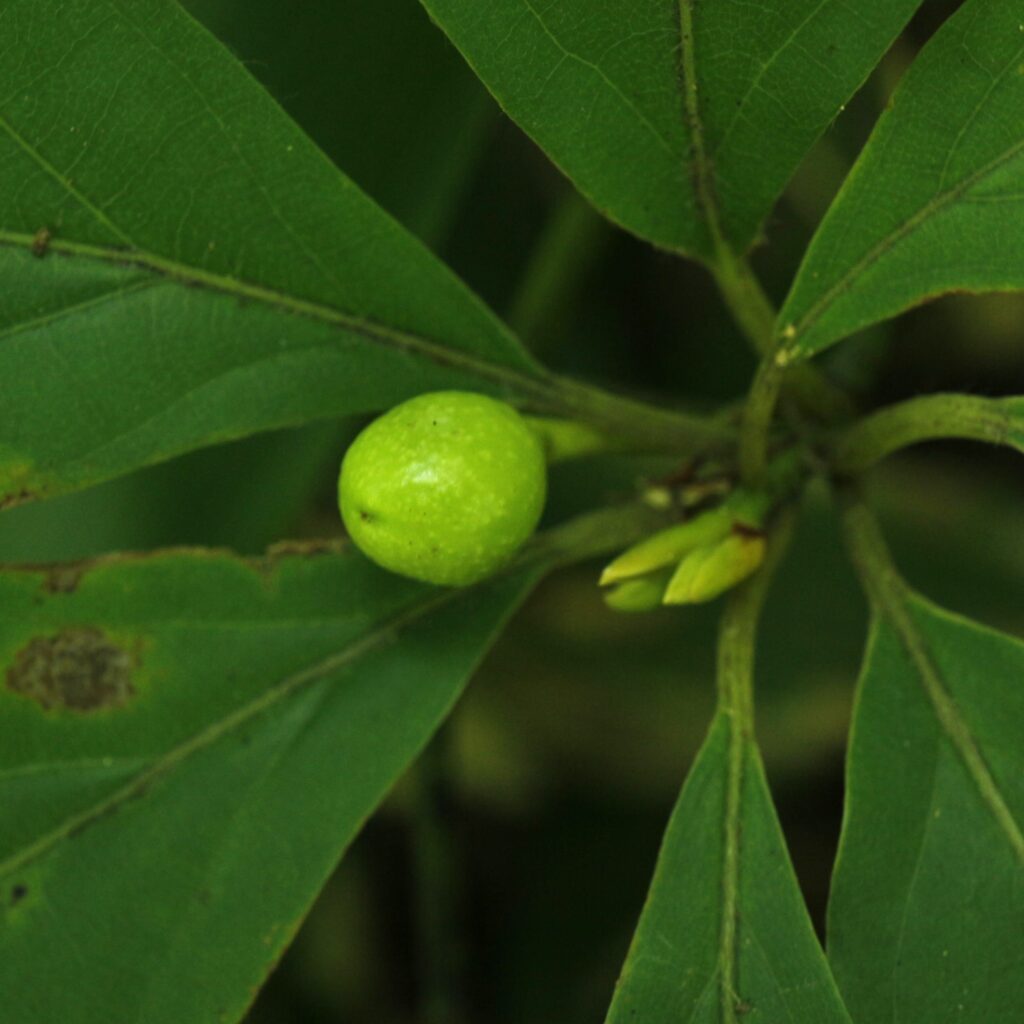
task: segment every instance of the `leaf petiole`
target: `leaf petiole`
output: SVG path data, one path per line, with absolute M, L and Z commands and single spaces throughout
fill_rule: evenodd
M 839 436 L 831 451 L 832 468 L 841 476 L 851 476 L 864 472 L 893 452 L 923 441 L 955 438 L 1013 446 L 1024 453 L 1024 397 L 993 399 L 962 394 L 944 393 L 915 398 L 886 407 L 860 420 Z
M 764 358 L 774 355 L 779 347 L 776 337 L 777 313 L 747 259 L 737 256 L 723 245 L 710 269 L 724 301 L 734 320 L 750 343 L 755 353 Z M 787 394 L 795 400 L 799 407 L 817 419 L 828 422 L 849 417 L 854 410 L 849 396 L 815 368 L 805 364 L 788 367 L 784 386 Z

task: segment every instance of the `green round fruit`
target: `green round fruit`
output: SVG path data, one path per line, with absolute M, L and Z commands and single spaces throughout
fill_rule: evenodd
M 350 446 L 343 461 L 339 481 L 339 505 L 346 528 L 356 545 L 374 562 L 397 573 L 436 584 L 463 586 L 484 578 L 508 561 L 534 530 L 542 512 L 546 491 L 546 462 L 541 442 L 511 406 L 476 393 L 448 391 L 423 394 L 394 408 L 370 424 Z

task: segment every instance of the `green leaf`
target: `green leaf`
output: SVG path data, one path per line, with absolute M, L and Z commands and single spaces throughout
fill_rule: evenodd
M 861 679 L 849 753 L 847 809 L 829 912 L 829 953 L 838 983 L 855 1019 L 875 1024 L 956 1021 L 960 1024 L 1016 1024 L 1024 1001 L 1024 695 L 1024 644 L 944 612 L 915 595 L 908 599 L 904 616 L 884 615 L 875 623 Z
M 607 1018 L 610 1024 L 642 1021 L 646 1024 L 765 1022 L 788 1021 L 794 1024 L 850 1024 L 805 910 L 754 742 L 745 739 L 739 752 L 741 771 L 739 816 L 730 829 L 726 814 L 730 755 L 729 716 L 718 714 L 680 796 L 663 843 L 651 889 Z M 731 944 L 723 935 L 729 902 L 733 907 L 735 934 Z M 738 855 L 734 870 L 729 871 L 728 834 L 736 836 Z M 732 992 L 722 981 L 732 976 Z
M 484 131 L 497 110 L 482 86 L 442 35 L 435 30 L 417 0 L 317 0 L 300 4 L 282 4 L 277 0 L 187 0 L 183 5 L 244 60 L 246 65 L 334 162 L 392 215 L 426 241 L 435 244 L 444 237 L 462 189 L 482 146 Z
M 1024 287 L 1024 271 L 1018 241 L 1024 228 L 1024 131 L 1020 117 L 1024 96 L 1024 4 L 1023 0 L 968 0 L 931 39 L 906 75 L 809 248 L 778 322 L 787 343 L 783 358 L 806 358 L 858 330 L 945 292 L 1010 290 Z
M 0 53 L 0 270 L 6 285 L 0 300 L 0 379 L 9 382 L 0 411 L 0 504 L 84 486 L 193 447 L 311 419 L 375 410 L 431 387 L 473 387 L 518 397 L 551 394 L 535 364 L 494 316 L 435 258 L 337 171 L 226 50 L 169 0 L 72 0 L 66 3 L 14 0 L 3 8 L 4 36 L 25 41 Z
M 417 0 L 380 0 L 369 6 L 356 0 L 286 7 L 272 0 L 195 0 L 185 5 L 225 41 L 317 142 L 383 206 L 427 241 L 437 242 L 450 223 L 493 104 L 457 53 L 431 25 Z M 292 534 L 313 490 L 328 481 L 358 418 L 343 426 L 336 421 L 317 421 L 301 428 L 260 434 L 229 444 L 203 449 L 90 489 L 7 512 L 0 527 L 0 561 L 48 561 L 81 558 L 113 550 L 141 550 L 180 544 L 228 545 L 240 552 L 259 552 L 275 540 Z
M 346 444 L 355 436 L 360 422 L 317 421 L 298 428 L 262 433 L 239 441 L 203 449 L 84 490 L 5 511 L 0 519 L 0 563 L 36 563 L 78 560 L 116 551 L 146 551 L 179 545 L 226 547 L 243 554 L 258 554 L 282 538 L 310 534 L 309 512 L 314 495 L 335 495 L 334 483 Z M 322 521 L 317 528 L 328 529 Z
M 284 948 L 343 849 L 456 700 L 467 676 L 540 571 L 527 568 L 468 591 L 440 591 L 382 573 L 357 554 L 330 549 L 249 561 L 223 554 L 185 551 L 0 575 L 0 666 L 0 980 L 6 1020 L 80 1023 L 236 1021 Z
M 851 5 L 842 0 L 775 0 L 754 4 L 733 0 L 699 3 L 692 0 L 572 0 L 538 5 L 531 0 L 421 0 L 508 112 L 598 208 L 617 223 L 661 246 L 706 259 L 713 258 L 717 235 L 739 250 L 754 241 L 762 221 L 805 153 L 866 76 L 921 0 L 872 0 Z

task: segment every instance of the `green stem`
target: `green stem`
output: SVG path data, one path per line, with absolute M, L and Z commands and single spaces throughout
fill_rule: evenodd
M 895 566 L 876 519 L 870 510 L 860 501 L 857 493 L 852 489 L 841 494 L 844 503 L 843 516 L 844 537 L 852 561 L 873 609 L 886 615 L 904 606 L 907 589 Z
M 758 355 L 765 356 L 772 350 L 776 311 L 747 260 L 737 257 L 724 245 L 719 249 L 717 261 L 710 268 L 725 303 L 736 322 Z
M 716 261 L 710 268 L 723 298 L 734 319 L 747 338 L 755 352 L 763 358 L 774 358 L 779 346 L 775 334 L 777 312 L 746 259 L 735 255 L 723 242 L 718 248 Z M 790 368 L 786 374 L 785 389 L 798 405 L 816 418 L 827 422 L 849 417 L 854 410 L 848 395 L 811 366 L 800 364 Z
M 645 504 L 637 502 L 623 505 L 607 507 L 575 518 L 564 524 L 541 533 L 524 550 L 516 563 L 548 560 L 557 565 L 567 564 L 618 551 L 656 530 L 667 526 L 672 521 L 662 512 L 657 512 Z
M 766 473 L 772 422 L 784 380 L 784 370 L 770 352 L 761 362 L 754 377 L 743 413 L 739 446 L 739 461 L 741 477 L 747 486 L 756 487 L 762 485 Z
M 607 223 L 575 190 L 570 190 L 559 203 L 544 228 L 533 249 L 506 318 L 513 330 L 537 353 L 542 346 L 537 342 L 540 332 L 553 315 L 575 293 L 588 270 L 598 261 L 610 236 Z
M 603 433 L 620 438 L 623 449 L 655 453 L 660 452 L 682 455 L 707 453 L 727 450 L 736 440 L 736 429 L 721 416 L 703 416 L 680 411 L 671 411 L 608 393 L 568 378 L 550 376 L 549 380 L 555 401 L 541 410 L 559 415 L 571 415 L 594 427 Z
M 747 259 L 735 252 L 722 227 L 714 185 L 713 165 L 705 144 L 695 57 L 694 0 L 679 0 L 684 107 L 692 144 L 692 156 L 697 201 L 707 228 L 714 256 L 710 268 L 725 302 L 735 321 L 747 337 L 756 353 L 763 358 L 774 357 L 777 345 L 775 337 L 776 311 L 762 288 Z M 787 387 L 803 409 L 826 421 L 836 420 L 849 414 L 850 404 L 848 397 L 810 366 L 799 366 L 790 374 Z
M 792 532 L 793 515 L 788 511 L 771 534 L 765 563 L 761 570 L 731 593 L 720 623 L 717 660 L 718 713 L 727 719 L 729 729 L 723 864 L 723 891 L 719 957 L 719 992 L 723 1024 L 734 1024 L 738 1021 L 736 964 L 738 956 L 739 881 L 740 877 L 742 794 L 745 765 L 754 739 L 754 670 L 757 626 L 772 577 L 785 551 Z
M 458 887 L 459 867 L 450 829 L 445 820 L 448 797 L 448 725 L 442 727 L 420 757 L 413 774 L 412 799 L 412 847 L 419 982 L 420 1024 L 456 1024 L 467 1019 L 463 995 L 463 951 L 460 940 Z
M 890 454 L 904 447 L 928 440 L 959 438 L 999 444 L 1011 444 L 1024 451 L 1024 398 L 992 399 L 959 394 L 936 394 L 913 399 L 890 406 L 863 418 L 842 434 L 832 448 L 831 465 L 839 475 L 850 476 L 863 472 Z
M 985 760 L 970 728 L 963 718 L 950 692 L 926 638 L 912 615 L 910 604 L 912 592 L 899 574 L 874 516 L 853 491 L 844 494 L 845 504 L 843 519 L 844 535 L 852 560 L 870 601 L 875 619 L 885 621 L 896 634 L 920 681 L 942 731 L 958 755 L 984 803 L 1010 844 L 1019 860 L 1024 863 L 1024 836 Z
M 735 441 L 735 431 L 720 417 L 706 417 L 680 411 L 670 411 L 614 395 L 572 379 L 549 375 L 546 382 L 551 385 L 555 402 L 538 406 L 540 410 L 562 416 L 574 413 L 582 422 L 580 429 L 593 428 L 589 441 L 584 442 L 585 451 L 613 450 L 686 455 L 727 448 Z M 537 332 L 559 303 L 566 301 L 600 253 L 608 234 L 607 224 L 579 194 L 572 190 L 562 201 L 545 228 L 532 253 L 507 318 L 510 324 L 523 339 L 534 340 Z
M 622 438 L 603 433 L 576 421 L 547 417 L 525 416 L 525 420 L 542 444 L 548 465 L 588 455 L 622 452 L 629 449 L 624 444 Z

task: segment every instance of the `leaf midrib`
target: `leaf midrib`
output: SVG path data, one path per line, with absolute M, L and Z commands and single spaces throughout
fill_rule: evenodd
M 395 350 L 420 356 L 432 362 L 468 371 L 480 377 L 509 386 L 521 393 L 557 406 L 556 389 L 545 376 L 534 376 L 490 362 L 411 333 L 388 327 L 368 318 L 358 317 L 325 304 L 299 298 L 268 287 L 204 270 L 139 249 L 123 250 L 93 244 L 54 239 L 48 244 L 46 257 L 83 258 L 129 269 L 138 269 L 186 286 L 198 287 L 236 299 L 253 301 L 288 315 L 303 317 L 327 324 L 360 336 L 368 341 Z M 35 236 L 0 229 L 0 246 L 32 250 Z
M 738 981 L 739 969 L 739 902 L 740 880 L 743 851 L 741 846 L 744 784 L 747 768 L 748 742 L 735 712 L 726 716 L 727 737 L 726 796 L 723 812 L 723 861 L 722 902 L 717 971 L 720 981 L 720 1008 L 723 1024 L 736 1024 L 735 1002 L 737 997 L 734 988 Z
M 720 260 L 723 250 L 728 249 L 722 232 L 715 193 L 713 172 L 706 148 L 706 142 L 700 106 L 696 65 L 693 13 L 694 0 L 677 0 L 679 16 L 681 89 L 682 93 L 684 122 L 687 126 L 692 148 L 692 163 L 691 174 L 698 205 L 710 237 L 714 256 Z
M 932 708 L 941 731 L 956 752 L 969 778 L 1020 862 L 1024 863 L 1024 833 L 1015 818 L 986 762 L 970 727 L 961 714 L 946 684 L 930 645 L 911 614 L 909 595 L 900 581 L 894 578 L 886 581 L 878 587 L 879 610 L 886 616 L 898 635 L 909 657 Z

